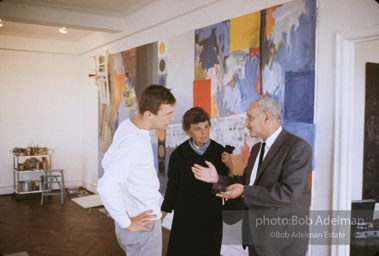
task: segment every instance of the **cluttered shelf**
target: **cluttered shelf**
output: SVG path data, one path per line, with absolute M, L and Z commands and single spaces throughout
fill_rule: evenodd
M 13 161 L 13 181 L 14 193 L 17 195 L 35 193 L 41 193 L 42 191 L 43 175 L 40 175 L 47 170 L 51 170 L 51 162 L 52 154 L 53 150 L 46 147 L 37 147 L 29 147 L 23 148 L 17 147 L 12 149 Z

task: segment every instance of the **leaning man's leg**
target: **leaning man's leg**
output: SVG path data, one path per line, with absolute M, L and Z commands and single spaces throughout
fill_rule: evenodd
M 132 232 L 122 228 L 115 222 L 115 229 L 116 235 L 118 242 L 121 247 L 125 252 L 127 256 L 141 256 L 139 255 L 154 256 L 161 255 L 162 251 L 162 236 L 161 221 L 158 219 L 156 223 L 146 225 L 152 230 L 148 232 L 141 231 L 137 232 Z

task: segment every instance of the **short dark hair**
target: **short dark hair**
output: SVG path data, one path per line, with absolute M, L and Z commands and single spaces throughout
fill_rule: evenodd
M 196 124 L 202 122 L 208 121 L 209 126 L 211 126 L 210 117 L 208 113 L 203 109 L 200 107 L 192 107 L 191 109 L 187 110 L 183 116 L 182 124 L 182 128 L 184 131 L 188 131 L 190 128 L 191 124 Z
M 161 105 L 164 104 L 172 105 L 176 103 L 176 100 L 170 89 L 160 85 L 152 84 L 143 90 L 139 99 L 138 102 L 139 113 L 142 114 L 146 112 L 147 111 L 149 111 L 155 115 L 157 115 L 158 112 Z

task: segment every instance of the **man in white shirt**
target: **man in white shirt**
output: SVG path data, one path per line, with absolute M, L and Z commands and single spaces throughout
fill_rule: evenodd
M 170 90 L 160 85 L 149 85 L 142 93 L 138 102 L 139 111 L 135 117 L 124 120 L 119 126 L 115 133 L 112 143 L 105 154 L 102 163 L 104 174 L 98 182 L 97 190 L 107 211 L 115 221 L 116 236 L 120 245 L 128 256 L 138 256 L 142 255 L 151 256 L 161 255 L 162 249 L 161 214 L 160 210 L 162 199 L 159 189 L 159 182 L 154 164 L 154 159 L 149 132 L 154 129 L 165 129 L 172 120 L 176 104 L 176 100 Z

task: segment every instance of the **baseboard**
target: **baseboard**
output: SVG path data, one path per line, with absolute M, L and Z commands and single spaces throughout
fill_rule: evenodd
M 79 180 L 74 180 L 69 181 L 65 180 L 65 186 L 66 188 L 70 188 L 70 187 L 74 188 L 82 186 L 94 193 L 96 193 L 93 191 L 96 191 L 96 187 L 94 186 L 93 190 L 92 190 L 88 188 L 83 185 L 84 182 Z M 11 186 L 1 186 L 0 189 L 0 195 L 14 194 L 14 189 L 13 185 L 9 185 Z M 57 189 L 59 188 L 57 184 L 53 184 L 53 189 Z
M 88 190 L 89 191 L 95 194 L 97 194 L 97 186 L 88 182 L 82 181 L 81 182 L 81 186 Z
M 3 186 L 1 187 L 0 188 L 0 195 L 12 194 L 14 191 L 14 190 L 13 186 Z

